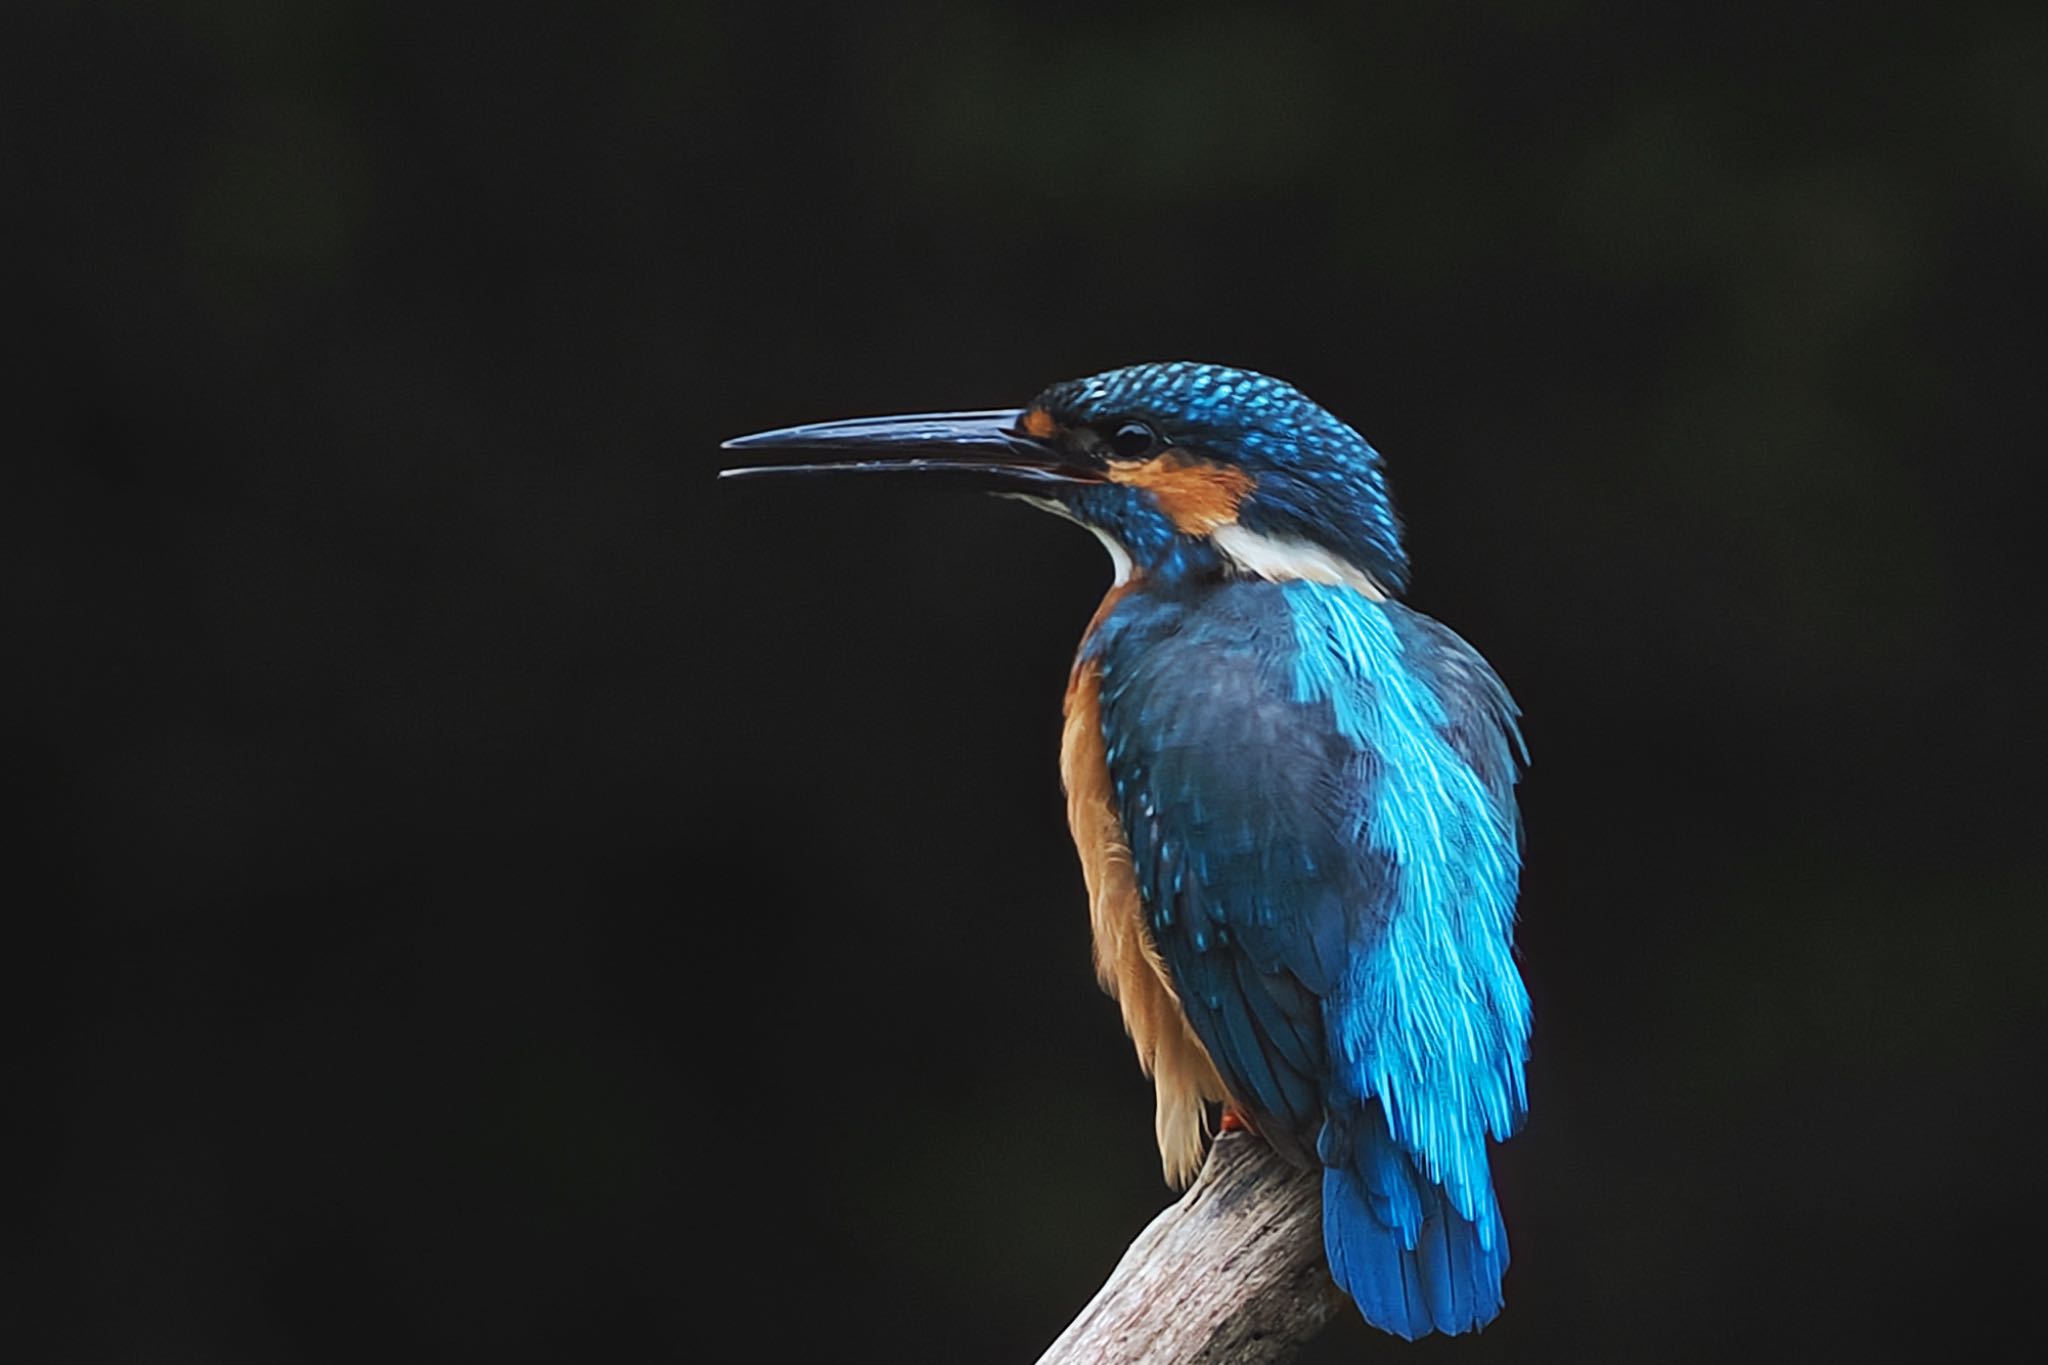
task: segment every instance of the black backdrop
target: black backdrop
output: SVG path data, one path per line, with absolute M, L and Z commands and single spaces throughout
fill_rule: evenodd
M 765 1358 L 1026 1359 L 1051 1338 L 1161 1202 L 1145 1084 L 1089 971 L 1084 908 L 1054 775 L 1060 684 L 1107 567 L 1085 535 L 1021 508 L 907 489 L 716 487 L 721 436 L 804 419 L 1021 401 L 1046 381 L 1136 360 L 1196 356 L 1289 376 L 1386 451 L 1412 530 L 1417 603 L 1481 645 L 1520 696 L 1534 753 L 1522 946 L 1538 1012 L 1532 1125 L 1496 1163 L 1517 1253 L 1501 1323 L 1437 1359 L 1718 1359 L 1997 1351 L 2038 1295 L 2045 1033 L 2036 402 L 2048 171 L 2047 32 L 2036 6 L 1479 4 L 1133 7 L 438 6 L 184 3 L 17 6 L 8 21 L 19 425 L 0 502 L 13 612 L 14 967 L 28 1057 L 13 1087 L 36 1357 L 130 1361 L 685 1358 L 737 1331 Z M 1326 1362 L 1396 1351 L 1353 1322 L 1311 1353 Z

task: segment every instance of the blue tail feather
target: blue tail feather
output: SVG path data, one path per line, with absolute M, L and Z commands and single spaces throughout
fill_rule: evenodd
M 1325 1158 L 1344 1158 L 1324 1169 L 1324 1244 L 1332 1275 L 1372 1325 L 1410 1340 L 1435 1332 L 1455 1334 L 1485 1326 L 1502 1308 L 1501 1281 L 1509 1260 L 1506 1233 L 1490 1190 L 1485 1192 L 1478 1223 L 1461 1215 L 1439 1187 L 1430 1184 L 1387 1132 L 1384 1119 L 1375 1111 L 1349 1132 L 1349 1153 L 1325 1150 Z

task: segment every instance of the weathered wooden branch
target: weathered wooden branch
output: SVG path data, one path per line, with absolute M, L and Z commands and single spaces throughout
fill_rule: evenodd
M 1326 1273 L 1320 1226 L 1320 1181 L 1316 1173 L 1293 1169 L 1256 1136 L 1234 1131 L 1217 1137 L 1199 1176 L 1179 1202 L 1162 1212 L 1132 1244 L 1095 1298 L 1042 1356 L 1039 1365 L 1248 1365 L 1285 1360 L 1317 1333 L 1345 1300 Z

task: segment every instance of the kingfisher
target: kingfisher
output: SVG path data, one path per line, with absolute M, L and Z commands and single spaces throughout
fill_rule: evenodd
M 1020 499 L 1081 524 L 1108 548 L 1115 579 L 1084 633 L 1066 687 L 1060 769 L 1088 898 L 1096 968 L 1156 1089 L 1156 1137 L 1167 1180 L 1180 1187 L 1198 1171 L 1215 1104 L 1223 1126 L 1251 1128 L 1294 1165 L 1321 1171 L 1323 1241 L 1330 1273 L 1372 1325 L 1405 1338 L 1480 1329 L 1499 1313 L 1510 1248 L 1489 1165 L 1489 1142 L 1510 1138 L 1524 1119 L 1531 1008 L 1512 942 L 1523 838 L 1514 789 L 1527 759 L 1510 693 L 1480 654 L 1449 628 L 1403 604 L 1410 567 L 1380 455 L 1359 433 L 1286 382 L 1241 368 L 1174 361 L 1139 364 L 1049 386 L 1025 406 L 806 424 L 737 438 L 726 449 L 823 454 L 829 461 L 726 469 L 725 477 L 865 476 L 943 482 Z

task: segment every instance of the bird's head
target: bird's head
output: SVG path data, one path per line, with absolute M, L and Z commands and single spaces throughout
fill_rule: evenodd
M 1190 361 L 1136 365 L 1052 385 L 1021 409 L 864 419 L 788 428 L 728 441 L 728 449 L 827 452 L 849 458 L 827 464 L 759 466 L 725 471 L 728 476 L 841 473 L 893 474 L 951 478 L 1058 511 L 1096 532 L 1110 548 L 1120 573 L 1159 578 L 1237 575 L 1343 582 L 1380 596 L 1406 587 L 1407 562 L 1379 456 L 1363 437 L 1287 383 L 1250 371 Z

